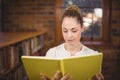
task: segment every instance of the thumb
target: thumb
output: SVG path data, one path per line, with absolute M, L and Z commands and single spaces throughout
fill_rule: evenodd
M 40 73 L 40 79 L 43 80 L 48 80 L 46 76 L 44 75 L 46 74 Z

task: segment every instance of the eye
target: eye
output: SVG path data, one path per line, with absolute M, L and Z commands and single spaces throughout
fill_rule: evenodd
M 72 30 L 73 34 L 74 33 L 78 31 L 75 29 Z
M 66 33 L 69 31 L 65 28 L 63 28 L 63 32 Z
M 63 30 L 64 33 L 67 33 L 67 30 Z

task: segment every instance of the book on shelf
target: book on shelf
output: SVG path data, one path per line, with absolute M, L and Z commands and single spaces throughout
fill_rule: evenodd
M 72 77 L 73 80 L 89 80 L 87 79 L 91 80 L 92 77 L 97 74 L 100 73 L 101 69 L 102 63 L 103 54 L 101 53 L 98 53 L 94 54 L 85 56 L 81 56 L 65 58 L 53 58 L 38 56 L 23 56 L 21 57 L 24 67 L 26 71 L 27 77 L 28 75 L 29 80 L 40 80 L 40 73 L 44 73 L 48 78 L 54 77 L 52 76 L 54 75 L 56 71 L 60 70 L 61 71 L 63 75 L 68 72 Z
M 43 36 L 37 36 L 31 39 L 31 55 L 39 55 L 38 51 L 42 48 L 43 44 L 42 40 L 43 42 Z
M 37 55 L 38 53 L 36 52 L 40 52 L 37 50 L 40 50 L 42 46 L 41 47 L 42 40 L 42 36 L 46 31 L 47 30 L 42 30 L 38 32 L 21 32 L 23 33 L 19 32 L 1 32 L 0 35 L 0 40 L 1 38 L 0 45 L 1 43 L 0 48 L 0 80 L 26 80 L 28 79 L 23 79 L 23 76 L 26 76 L 24 71 L 23 65 L 21 65 L 21 56 L 24 55 L 28 56 L 30 55 L 34 55 L 32 54 Z
M 24 55 L 31 55 L 31 40 L 26 40 L 22 42 L 22 47 Z

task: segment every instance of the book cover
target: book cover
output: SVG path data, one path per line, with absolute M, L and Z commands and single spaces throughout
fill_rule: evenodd
M 91 76 L 92 77 L 97 74 L 100 73 L 101 69 L 102 61 L 103 54 L 102 53 L 98 53 L 98 54 L 83 56 L 76 57 L 62 58 L 50 58 L 46 57 L 34 56 L 23 56 L 21 57 L 23 62 L 23 64 L 25 68 L 27 75 L 29 79 L 30 80 L 40 80 L 40 73 L 44 73 L 48 78 L 54 77 L 53 76 L 56 72 L 56 71 L 60 70 L 63 74 L 63 75 L 68 72 L 72 77 L 73 80 L 89 80 L 87 79 L 91 80 Z

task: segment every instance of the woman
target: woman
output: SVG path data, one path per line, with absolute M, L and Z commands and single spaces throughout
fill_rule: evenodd
M 83 20 L 78 7 L 74 5 L 70 6 L 68 6 L 65 11 L 62 17 L 61 23 L 62 25 L 62 31 L 63 37 L 65 41 L 65 42 L 53 48 L 49 49 L 46 55 L 47 57 L 60 58 L 68 57 L 73 56 L 77 56 L 86 55 L 98 53 L 98 52 L 91 49 L 83 45 L 80 41 L 82 32 L 84 32 L 83 21 Z M 61 72 L 59 71 L 57 71 L 53 77 L 52 80 L 72 80 L 72 76 L 71 78 L 70 74 L 66 73 L 66 75 L 62 76 L 61 77 Z M 98 80 L 103 80 L 103 76 L 100 74 L 98 75 L 96 75 L 94 79 L 95 80 L 95 79 Z M 44 74 L 41 74 L 41 76 L 42 80 L 46 80 L 47 79 Z

